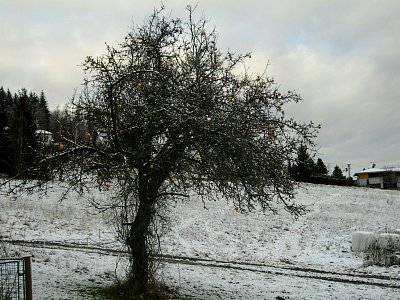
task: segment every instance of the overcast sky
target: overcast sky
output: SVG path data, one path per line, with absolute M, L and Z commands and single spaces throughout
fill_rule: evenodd
M 164 0 L 164 4 L 172 16 L 186 18 L 186 4 L 198 4 L 197 11 L 203 13 L 219 33 L 219 47 L 237 52 L 253 52 L 250 68 L 253 73 L 261 73 L 269 61 L 268 74 L 276 79 L 283 90 L 294 90 L 302 96 L 304 101 L 290 107 L 289 112 L 295 117 L 304 121 L 312 120 L 323 125 L 317 140 L 320 148 L 317 154 L 332 169 L 337 164 L 343 168 L 352 163 L 352 173 L 375 163 L 378 167 L 393 166 L 400 167 L 400 128 L 399 124 L 400 104 L 400 0 L 200 0 L 196 1 Z M 83 80 L 81 64 L 87 55 L 96 56 L 105 52 L 105 42 L 112 45 L 122 40 L 133 24 L 141 25 L 154 8 L 160 6 L 161 1 L 145 0 L 2 0 L 0 12 L 0 85 L 15 92 L 23 88 L 38 93 L 43 89 L 52 110 L 58 105 L 62 106 L 72 97 L 75 88 L 79 89 Z

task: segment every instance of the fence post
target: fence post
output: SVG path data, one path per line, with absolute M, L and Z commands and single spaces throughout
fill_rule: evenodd
M 32 292 L 32 273 L 31 262 L 31 258 L 30 256 L 28 257 L 24 257 L 24 261 L 25 279 L 25 286 L 26 300 L 31 300 L 33 299 Z

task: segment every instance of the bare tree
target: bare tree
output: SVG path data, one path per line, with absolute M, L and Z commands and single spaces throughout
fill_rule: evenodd
M 160 211 L 160 205 L 168 205 L 170 199 L 186 198 L 194 191 L 203 202 L 221 197 L 231 200 L 241 212 L 258 208 L 275 211 L 282 207 L 298 216 L 304 208 L 294 204 L 294 183 L 287 172 L 287 161 L 295 156 L 299 145 L 311 145 L 318 127 L 311 123 L 303 124 L 285 116 L 283 108 L 286 103 L 300 101 L 300 96 L 293 92 L 281 93 L 273 79 L 264 74 L 257 76 L 249 75 L 244 65 L 250 54 L 240 55 L 229 52 L 224 53 L 217 46 L 217 33 L 209 29 L 205 18 L 195 19 L 193 9 L 188 6 L 188 17 L 186 21 L 165 16 L 162 9 L 154 12 L 143 26 L 134 28 L 117 47 L 108 46 L 105 54 L 98 57 L 88 57 L 83 65 L 87 75 L 82 92 L 73 102 L 77 110 L 87 120 L 89 128 L 102 129 L 107 135 L 108 143 L 81 142 L 69 141 L 69 146 L 59 153 L 41 157 L 40 162 L 52 167 L 42 168 L 54 173 L 48 177 L 57 178 L 56 167 L 62 166 L 64 179 L 83 192 L 97 184 L 99 188 L 107 190 L 112 184 L 113 198 L 107 205 L 97 204 L 98 208 L 113 208 L 117 211 L 119 228 L 130 254 L 131 263 L 128 286 L 132 295 L 145 292 L 149 282 L 149 260 L 151 239 L 155 233 L 152 222 Z

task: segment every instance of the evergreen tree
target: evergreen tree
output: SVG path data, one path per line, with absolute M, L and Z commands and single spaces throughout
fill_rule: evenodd
M 339 168 L 340 167 L 336 165 L 333 171 L 331 176 L 336 179 L 345 179 L 345 177 L 342 172 L 343 171 Z
M 305 145 L 301 145 L 298 149 L 297 154 L 297 158 L 293 166 L 292 167 L 292 172 L 296 181 L 305 182 L 309 181 L 310 177 L 314 174 L 315 166 L 315 164 L 313 160 L 308 151 L 307 147 Z
M 60 136 L 61 128 L 61 112 L 59 107 L 57 105 L 56 109 L 55 109 L 50 112 L 49 125 L 49 131 L 52 132 L 54 141 L 60 142 L 61 138 Z
M 50 129 L 50 110 L 49 110 L 47 101 L 43 91 L 42 90 L 40 96 L 38 100 L 38 104 L 36 110 L 36 121 L 38 129 L 41 129 L 49 131 Z
M 32 104 L 35 100 L 32 94 L 28 95 L 26 89 L 22 89 L 20 93 L 14 96 L 13 105 L 9 115 L 9 150 L 8 157 L 11 167 L 11 176 L 21 175 L 22 170 L 23 170 L 33 162 L 34 154 L 37 145 L 35 135 L 36 128 Z
M 318 157 L 316 164 L 315 171 L 315 175 L 320 176 L 324 176 L 328 175 L 328 170 L 326 166 L 320 157 L 319 159 Z
M 0 173 L 9 173 L 10 171 L 9 164 L 7 163 L 8 151 L 8 103 L 7 94 L 1 86 L 0 91 Z

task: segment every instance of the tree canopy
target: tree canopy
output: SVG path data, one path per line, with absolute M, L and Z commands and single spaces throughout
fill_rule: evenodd
M 189 7 L 187 20 L 175 19 L 164 14 L 162 9 L 154 12 L 142 26 L 133 28 L 118 46 L 107 45 L 106 53 L 98 57 L 87 57 L 83 65 L 86 75 L 83 90 L 73 101 L 76 113 L 84 119 L 92 130 L 84 141 L 68 139 L 68 146 L 61 152 L 43 155 L 39 161 L 49 173 L 45 178 L 59 178 L 62 169 L 62 178 L 83 192 L 94 187 L 110 192 L 111 200 L 107 203 L 94 203 L 100 209 L 114 208 L 121 239 L 126 245 L 131 255 L 131 267 L 128 276 L 129 290 L 133 293 L 141 293 L 147 288 L 149 274 L 149 251 L 154 230 L 151 225 L 159 212 L 161 204 L 168 205 L 171 199 L 188 198 L 193 191 L 203 201 L 224 197 L 234 203 L 239 210 L 246 211 L 258 208 L 275 211 L 283 207 L 294 214 L 301 214 L 303 207 L 294 203 L 294 183 L 287 171 L 287 160 L 295 156 L 299 145 L 312 145 L 318 127 L 311 122 L 306 124 L 286 116 L 284 108 L 287 103 L 300 101 L 301 97 L 293 91 L 281 92 L 273 79 L 264 74 L 258 76 L 250 75 L 244 66 L 250 55 L 225 52 L 218 48 L 216 31 L 209 28 L 205 18 L 196 19 L 193 10 Z M 107 137 L 107 143 L 96 143 L 94 132 L 101 130 Z

